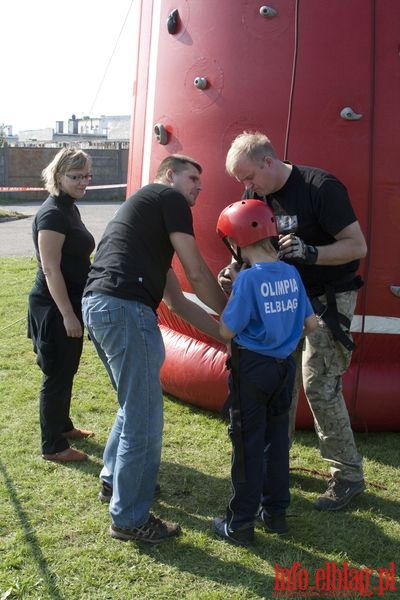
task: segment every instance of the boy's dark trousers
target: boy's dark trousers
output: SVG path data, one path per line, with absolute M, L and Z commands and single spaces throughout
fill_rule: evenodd
M 227 523 L 229 528 L 234 530 L 253 523 L 261 505 L 269 514 L 285 512 L 290 503 L 289 480 L 289 458 L 288 413 L 290 405 L 295 373 L 295 364 L 292 356 L 285 360 L 279 360 L 244 349 L 238 349 L 237 372 L 234 367 L 229 380 L 230 394 L 229 398 L 231 419 L 228 431 L 233 444 L 231 474 L 233 494 L 227 509 Z M 233 414 L 237 392 L 239 396 L 240 412 L 241 444 L 238 440 L 236 418 Z M 234 389 L 238 380 L 238 389 Z

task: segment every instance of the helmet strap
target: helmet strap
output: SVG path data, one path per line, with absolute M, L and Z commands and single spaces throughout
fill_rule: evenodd
M 227 237 L 221 238 L 233 256 L 235 260 L 239 265 L 243 265 L 243 260 L 241 255 L 241 251 L 240 247 L 237 248 L 237 252 L 234 251 L 232 247 L 229 243 Z

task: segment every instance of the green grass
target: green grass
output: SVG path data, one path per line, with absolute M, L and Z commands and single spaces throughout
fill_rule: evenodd
M 289 569 L 296 560 L 307 569 L 311 580 L 318 569 L 324 568 L 326 561 L 346 562 L 354 569 L 381 569 L 398 560 L 400 545 L 399 515 L 400 433 L 357 434 L 357 443 L 364 456 L 368 489 L 348 510 L 333 514 L 320 513 L 313 508 L 313 500 L 325 488 L 326 480 L 316 472 L 327 472 L 326 462 L 321 461 L 314 432 L 302 432 L 297 435 L 292 452 L 292 501 L 289 521 L 291 533 L 285 540 L 269 535 L 257 526 L 255 546 L 251 549 L 234 547 L 214 538 L 210 530 L 211 519 L 223 512 L 230 493 L 229 472 L 230 448 L 225 425 L 217 415 L 198 410 L 176 400 L 165 398 L 165 428 L 160 482 L 163 490 L 153 506 L 155 513 L 182 524 L 183 534 L 177 540 L 154 547 L 112 540 L 108 534 L 110 520 L 107 510 L 97 499 L 103 448 L 116 411 L 116 402 L 105 372 L 90 343 L 85 341 L 83 358 L 74 388 L 72 414 L 75 424 L 95 430 L 96 437 L 74 445 L 89 453 L 91 460 L 84 464 L 59 465 L 41 460 L 38 412 L 38 391 L 41 377 L 26 332 L 25 317 L 27 298 L 35 273 L 34 259 L 1 259 L 0 322 L 0 599 L 13 598 L 57 600 L 129 600 L 133 599 L 246 600 L 274 598 L 275 564 Z M 400 580 L 396 578 L 397 591 L 386 591 L 383 597 L 400 598 Z M 370 587 L 378 585 L 376 574 L 371 576 Z M 346 597 L 357 598 L 366 597 L 348 591 Z M 298 591 L 282 597 L 302 597 Z
M 3 220 L 14 219 L 19 219 L 26 218 L 27 215 L 20 213 L 16 211 L 9 210 L 0 208 L 0 223 L 2 219 Z

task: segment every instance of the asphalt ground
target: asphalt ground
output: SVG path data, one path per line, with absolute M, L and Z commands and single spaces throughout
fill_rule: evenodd
M 31 257 L 35 256 L 31 230 L 33 218 L 42 203 L 40 202 L 27 203 L 1 204 L 0 207 L 7 211 L 15 211 L 26 216 L 26 218 L 7 220 L 0 219 L 0 256 L 5 257 L 22 256 Z M 77 203 L 79 209 L 84 223 L 94 237 L 97 245 L 108 222 L 112 217 L 122 202 L 104 202 L 98 203 L 84 200 Z

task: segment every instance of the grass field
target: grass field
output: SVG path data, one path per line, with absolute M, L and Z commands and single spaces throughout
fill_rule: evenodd
M 165 427 L 160 482 L 163 490 L 154 505 L 154 513 L 181 524 L 184 533 L 177 540 L 153 547 L 110 539 L 108 532 L 110 520 L 107 509 L 97 498 L 103 448 L 116 411 L 116 402 L 102 366 L 89 342 L 85 342 L 83 358 L 74 389 L 72 413 L 75 424 L 96 431 L 96 437 L 74 445 L 90 454 L 90 461 L 84 464 L 59 465 L 41 460 L 38 413 L 38 391 L 41 377 L 26 332 L 25 318 L 27 297 L 35 272 L 33 259 L 0 259 L 0 383 L 0 600 L 19 598 L 37 600 L 124 600 L 139 599 L 240 600 L 316 597 L 321 598 L 362 598 L 369 596 L 400 599 L 400 579 L 391 579 L 392 571 L 399 568 L 400 540 L 400 433 L 357 434 L 357 443 L 364 456 L 367 491 L 346 510 L 335 514 L 320 513 L 313 508 L 313 501 L 325 488 L 327 467 L 320 457 L 314 432 L 298 432 L 292 451 L 290 535 L 285 538 L 269 535 L 257 526 L 255 547 L 249 549 L 231 546 L 213 537 L 210 528 L 211 518 L 223 514 L 230 491 L 229 474 L 230 448 L 225 425 L 217 415 L 198 410 L 171 398 L 165 398 Z M 335 562 L 344 576 L 341 587 L 336 574 L 337 589 L 324 592 L 311 589 L 317 574 L 332 568 Z M 277 567 L 289 569 L 297 562 L 297 590 L 276 589 Z M 345 564 L 353 570 L 344 577 Z
M 17 219 L 24 218 L 27 216 L 15 211 L 9 210 L 1 208 L 0 209 L 0 222 L 1 220 L 10 219 Z

